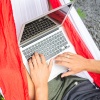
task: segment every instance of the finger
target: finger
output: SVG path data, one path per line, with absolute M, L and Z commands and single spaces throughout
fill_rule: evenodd
M 66 57 L 60 56 L 59 56 L 55 58 L 55 61 L 59 61 L 70 62 L 70 59 Z
M 63 52 L 62 56 L 68 58 L 68 59 L 72 59 L 73 58 L 73 54 L 74 56 L 75 54 L 68 52 L 64 53 Z
M 43 54 L 40 54 L 41 60 L 42 63 L 45 64 L 46 64 L 46 60 Z
M 58 57 L 65 57 L 69 59 L 73 59 L 72 58 L 73 55 L 66 52 L 57 56 Z
M 38 64 L 38 68 L 39 67 L 41 63 L 41 59 L 38 53 L 36 53 L 34 54 L 37 64 Z
M 32 57 L 32 63 L 34 67 L 34 68 L 38 67 L 36 59 L 34 55 Z
M 61 78 L 69 76 L 75 74 L 75 72 L 74 72 L 70 70 L 70 71 L 62 74 L 61 77 Z
M 51 71 L 53 64 L 53 59 L 51 59 L 49 63 L 49 70 L 51 73 Z
M 69 56 L 77 55 L 74 53 L 68 52 L 64 52 L 66 53 L 63 53 L 63 55 L 71 55 Z
M 29 59 L 28 61 L 30 72 L 30 74 L 33 70 L 33 66 L 34 67 L 32 63 L 32 59 Z
M 71 68 L 71 64 L 67 62 L 63 61 L 56 61 L 55 63 L 61 66 L 65 66 L 66 67 Z

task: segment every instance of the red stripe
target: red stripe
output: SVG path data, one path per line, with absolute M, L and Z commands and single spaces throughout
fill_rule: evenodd
M 28 91 L 27 81 L 26 77 L 25 70 L 22 60 L 21 56 L 17 42 L 16 32 L 13 16 L 11 4 L 10 0 L 0 0 L 0 87 L 1 87 L 6 100 L 29 100 Z

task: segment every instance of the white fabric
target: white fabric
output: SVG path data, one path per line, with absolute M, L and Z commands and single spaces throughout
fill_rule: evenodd
M 4 98 L 3 92 L 2 94 L 2 89 L 0 87 L 0 93 Z
M 41 0 L 43 1 L 39 0 L 11 0 L 12 8 L 13 10 L 13 14 L 15 22 L 17 34 L 17 36 L 18 38 L 21 30 L 22 25 L 26 22 L 32 20 L 37 17 L 48 11 L 48 4 L 47 0 Z

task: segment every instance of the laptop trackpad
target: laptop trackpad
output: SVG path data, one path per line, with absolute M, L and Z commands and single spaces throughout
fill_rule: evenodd
M 68 68 L 57 65 L 54 63 L 52 69 L 48 82 L 49 81 L 53 79 L 61 73 L 63 73 L 67 71 L 67 69 Z

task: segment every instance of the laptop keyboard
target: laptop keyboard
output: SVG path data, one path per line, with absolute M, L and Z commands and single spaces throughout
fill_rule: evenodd
M 21 40 L 21 42 L 22 42 L 27 39 L 29 39 L 29 38 L 38 34 L 46 30 L 47 29 L 48 29 L 54 26 L 55 25 L 57 25 L 55 23 L 48 18 L 47 17 L 43 17 L 39 19 L 38 19 L 27 24 L 25 26 Z
M 45 58 L 46 56 L 46 60 L 47 60 L 56 55 L 64 50 L 69 47 L 68 44 L 68 43 L 65 38 L 62 32 L 63 31 L 60 31 L 55 34 L 37 43 L 24 50 L 23 49 L 24 56 L 25 54 L 26 59 L 28 59 L 32 56 L 34 52 L 37 52 L 41 54 L 44 54 Z

